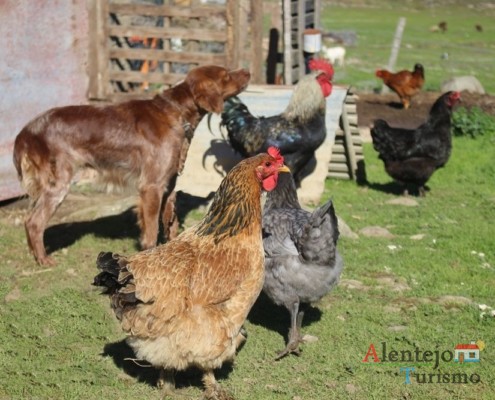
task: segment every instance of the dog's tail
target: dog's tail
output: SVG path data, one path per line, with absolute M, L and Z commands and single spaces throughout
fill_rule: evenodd
M 54 174 L 54 165 L 47 165 L 56 161 L 49 161 L 49 157 L 50 153 L 44 142 L 40 140 L 38 136 L 34 135 L 29 132 L 23 131 L 17 136 L 14 147 L 13 160 L 21 184 L 31 199 L 36 200 L 41 192 L 43 187 L 47 187 L 55 181 Z

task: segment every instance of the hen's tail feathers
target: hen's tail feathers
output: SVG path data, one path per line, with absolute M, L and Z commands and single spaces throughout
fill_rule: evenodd
M 221 115 L 221 120 L 220 127 L 225 126 L 230 134 L 231 130 L 237 130 L 241 128 L 244 124 L 246 120 L 254 118 L 247 107 L 237 96 L 233 96 L 228 99 L 224 102 L 224 110 Z
M 299 252 L 306 261 L 310 261 L 320 265 L 331 265 L 335 264 L 336 246 L 339 236 L 338 221 L 332 201 L 330 200 L 320 207 L 313 211 L 309 220 L 304 227 L 301 237 L 297 244 Z
M 106 288 L 104 293 L 111 296 L 112 303 L 112 307 L 118 319 L 121 319 L 123 313 L 127 307 L 136 305 L 139 301 L 135 295 L 135 289 L 134 278 L 132 274 L 127 268 L 128 263 L 126 258 L 110 252 L 101 252 L 97 258 L 97 268 L 102 271 L 94 279 L 93 285 Z
M 373 126 L 370 131 L 372 139 L 374 149 L 382 156 L 386 156 L 389 151 L 391 150 L 389 144 L 390 139 L 387 133 L 390 131 L 390 127 L 386 120 L 378 119 L 374 121 Z

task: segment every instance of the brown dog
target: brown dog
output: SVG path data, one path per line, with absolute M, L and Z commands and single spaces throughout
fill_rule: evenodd
M 166 239 L 175 235 L 178 226 L 175 214 L 175 182 L 184 165 L 187 151 L 195 129 L 203 116 L 209 112 L 222 113 L 224 100 L 239 93 L 246 88 L 250 78 L 249 72 L 243 69 L 231 71 L 219 66 L 202 66 L 191 70 L 182 82 L 149 100 L 135 100 L 108 106 L 71 106 L 52 109 L 35 118 L 16 137 L 14 149 L 14 163 L 22 183 L 32 202 L 32 208 L 26 219 L 25 226 L 29 246 L 39 264 L 54 264 L 53 259 L 47 255 L 43 241 L 43 235 L 49 220 L 68 192 L 72 178 L 80 167 L 91 167 L 100 172 L 106 181 L 123 184 L 128 183 L 133 177 L 137 182 L 140 199 L 137 211 L 141 231 L 140 244 L 144 249 L 156 246 L 161 210 Z

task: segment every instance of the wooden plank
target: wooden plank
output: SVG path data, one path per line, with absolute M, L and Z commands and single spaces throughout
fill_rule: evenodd
M 321 30 L 321 13 L 322 7 L 321 0 L 314 0 L 314 6 L 313 4 L 314 14 L 314 27 Z
M 352 137 L 350 133 L 350 129 L 347 114 L 344 107 L 342 107 L 342 122 L 344 133 L 346 153 L 348 157 L 351 178 L 355 180 L 355 175 L 357 168 L 357 161 L 355 155 L 352 139 Z
M 262 49 L 263 27 L 263 0 L 251 0 L 250 4 L 251 12 L 251 61 L 250 66 L 251 78 L 250 83 L 255 84 L 259 84 L 264 83 L 263 74 L 263 53 Z
M 179 38 L 188 40 L 227 42 L 227 37 L 225 32 L 209 29 L 201 29 L 189 28 L 191 29 L 175 28 L 148 27 L 142 26 L 129 26 L 113 25 L 108 28 L 108 32 L 110 36 L 127 37 L 137 36 L 139 37 L 148 38 L 155 37 L 167 39 L 174 38 Z
M 346 111 L 345 113 L 345 106 L 344 109 L 345 114 L 346 112 L 348 122 L 350 126 L 357 126 L 358 124 L 358 118 L 357 114 L 351 115 L 353 114 L 349 115 Z
M 98 41 L 99 51 L 101 55 L 99 59 L 99 69 L 102 75 L 101 77 L 103 98 L 106 98 L 112 91 L 109 79 L 109 75 L 110 65 L 108 53 L 109 47 L 108 41 L 109 35 L 108 31 L 109 27 L 109 22 L 108 17 L 109 13 L 108 8 L 109 4 L 108 0 L 101 0 L 101 20 L 100 26 L 98 30 Z
M 225 6 L 221 5 L 209 5 L 190 7 L 178 7 L 163 5 L 128 4 L 123 4 L 111 3 L 109 6 L 109 11 L 113 13 L 128 15 L 141 15 L 163 17 L 173 17 L 196 18 L 208 18 L 214 16 L 221 16 L 226 14 Z
M 332 147 L 332 154 L 345 154 L 345 148 L 343 144 L 335 143 L 334 144 Z
M 334 153 L 332 150 L 332 155 L 331 157 L 330 164 L 339 163 L 346 163 L 347 161 L 345 154 L 341 153 Z
M 297 11 L 297 3 L 294 3 L 289 0 L 283 0 L 282 7 L 283 5 L 283 48 L 284 70 L 284 83 L 287 85 L 292 85 L 294 82 L 292 74 L 293 59 L 292 46 L 291 19 L 291 15 L 293 12 L 292 8 L 295 6 Z
M 347 180 L 351 179 L 348 173 L 336 172 L 332 172 L 334 171 L 330 172 L 329 172 L 327 176 L 328 178 L 343 179 Z
M 249 32 L 248 14 L 250 10 L 249 8 L 250 4 L 250 0 L 237 0 L 238 16 L 238 22 L 236 28 L 238 40 L 239 51 L 239 55 L 238 66 L 245 64 L 249 65 L 250 59 L 247 57 L 246 50 L 249 39 L 248 30 Z
M 218 54 L 199 52 L 180 52 L 160 50 L 150 49 L 128 49 L 114 48 L 109 51 L 110 58 L 116 58 L 136 60 L 136 59 L 147 60 L 152 60 L 170 62 L 204 64 L 214 64 L 223 65 L 226 61 L 226 55 L 222 53 Z
M 97 45 L 98 37 L 97 30 L 98 32 L 98 25 L 101 20 L 99 14 L 101 10 L 100 0 L 88 0 L 88 33 L 89 37 L 88 56 L 88 98 L 103 98 L 103 94 L 101 91 L 101 75 L 99 72 L 98 57 L 100 57 L 99 49 Z
M 145 74 L 138 71 L 111 71 L 109 74 L 109 80 L 115 81 L 132 82 L 145 82 L 169 85 L 173 85 L 180 81 L 186 76 L 182 74 L 169 74 L 159 73 L 153 72 Z
M 349 173 L 349 168 L 347 164 L 348 163 L 333 163 L 331 162 L 329 166 L 329 171 L 333 172 L 348 173 Z
M 237 29 L 239 25 L 239 9 L 236 4 L 236 0 L 227 0 L 226 7 L 226 58 L 227 64 L 225 65 L 229 68 L 236 68 L 239 66 L 240 54 L 240 46 L 238 30 Z

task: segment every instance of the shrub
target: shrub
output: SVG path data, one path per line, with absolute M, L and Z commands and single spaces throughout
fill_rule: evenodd
M 453 114 L 453 135 L 458 136 L 470 136 L 473 138 L 495 132 L 495 119 L 491 116 L 483 111 L 478 107 L 473 107 L 470 109 L 463 107 L 459 107 Z

